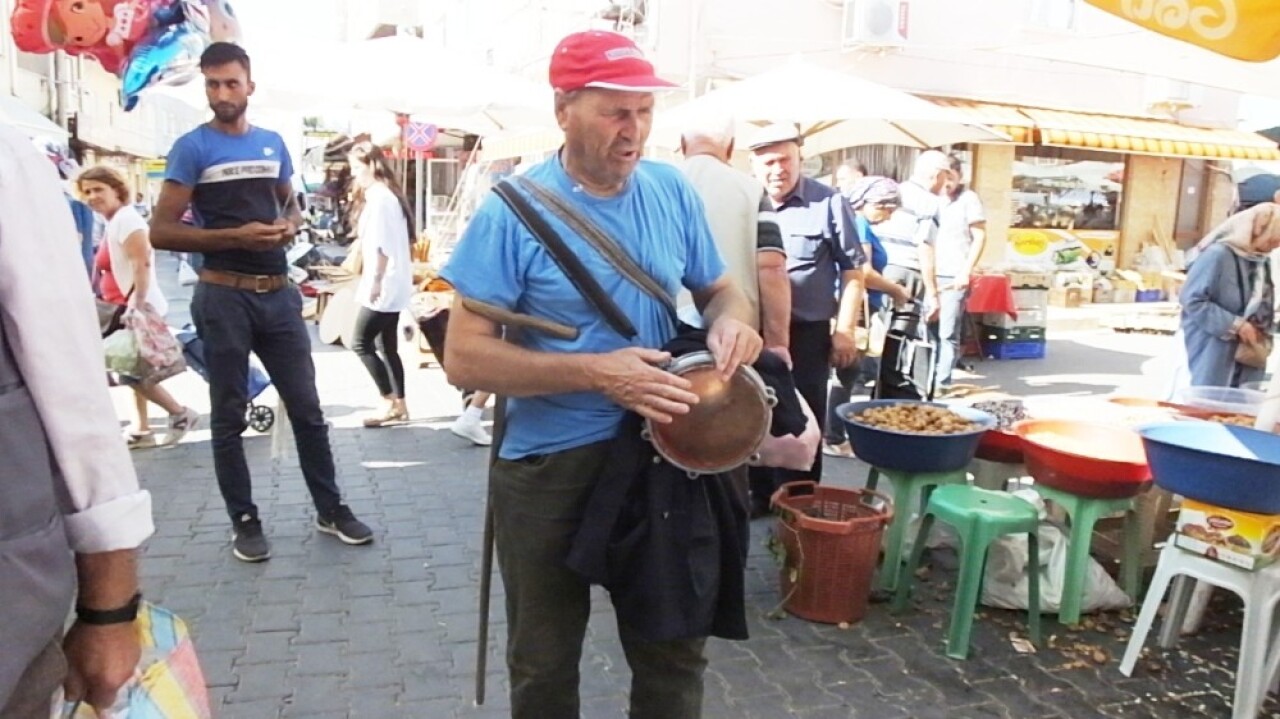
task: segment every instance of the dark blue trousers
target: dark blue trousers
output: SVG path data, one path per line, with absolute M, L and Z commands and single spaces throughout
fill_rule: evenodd
M 230 516 L 236 521 L 246 514 L 257 517 L 257 509 L 252 500 L 252 486 L 241 437 L 247 425 L 249 353 L 257 353 L 284 403 L 294 431 L 302 473 L 320 516 L 330 516 L 341 504 L 326 423 L 316 389 L 310 338 L 301 315 L 301 297 L 293 287 L 263 294 L 201 282 L 195 288 L 191 309 L 192 317 L 204 345 L 211 400 L 211 428 L 215 473 Z

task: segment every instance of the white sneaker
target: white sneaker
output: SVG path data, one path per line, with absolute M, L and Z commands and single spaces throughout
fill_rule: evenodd
M 450 431 L 456 435 L 466 439 L 479 446 L 487 446 L 492 444 L 492 437 L 481 425 L 478 419 L 468 421 L 464 415 L 457 418 L 450 427 Z
M 162 446 L 171 446 L 177 444 L 187 432 L 196 428 L 199 420 L 199 414 L 190 407 L 184 407 L 182 412 L 176 415 L 171 415 L 168 424 L 168 429 Z

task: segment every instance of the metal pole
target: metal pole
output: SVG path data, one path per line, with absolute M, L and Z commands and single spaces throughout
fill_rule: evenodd
M 425 208 L 426 212 L 424 225 L 428 236 L 435 240 L 435 230 L 433 222 L 433 216 L 430 206 L 434 196 L 433 179 L 434 173 L 430 171 L 430 163 L 433 161 L 429 161 L 428 171 L 426 173 L 425 185 L 424 189 L 425 197 Z
M 430 162 L 426 157 L 426 153 L 418 152 L 415 164 L 416 168 L 415 183 L 416 210 L 415 225 L 417 231 L 420 235 L 424 229 L 424 218 L 429 217 L 427 208 L 424 207 L 424 166 Z
M 479 602 L 478 635 L 475 687 L 475 701 L 477 706 L 483 705 L 485 698 L 492 567 L 495 549 L 494 520 L 492 505 L 492 494 L 489 490 L 486 494 L 485 519 L 482 550 L 482 567 Z M 492 465 L 496 462 L 506 427 L 506 397 L 500 395 L 495 397 L 493 434 L 490 452 L 490 490 L 492 486 Z

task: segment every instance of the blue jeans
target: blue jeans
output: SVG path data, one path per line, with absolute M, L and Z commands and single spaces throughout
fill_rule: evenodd
M 317 394 L 310 338 L 301 315 L 301 297 L 292 287 L 262 294 L 200 282 L 195 288 L 191 306 L 192 319 L 203 342 L 210 390 L 212 443 L 215 473 L 228 511 L 234 521 L 245 515 L 258 516 L 252 497 L 252 487 L 241 436 L 247 425 L 249 353 L 257 353 L 284 403 L 294 431 L 301 470 L 317 511 L 324 517 L 330 516 L 342 503 L 336 479 L 327 426 Z
M 953 372 L 960 355 L 960 347 L 968 294 L 968 290 L 944 289 L 953 286 L 955 277 L 938 276 L 937 279 L 940 308 L 938 322 L 930 327 L 931 338 L 938 350 L 938 362 L 935 385 L 939 388 L 945 388 L 951 386 Z

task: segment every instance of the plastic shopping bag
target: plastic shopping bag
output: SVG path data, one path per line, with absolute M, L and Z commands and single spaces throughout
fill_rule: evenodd
M 184 259 L 180 261 L 178 271 L 178 281 L 181 286 L 191 286 L 197 283 L 199 278 L 197 272 L 187 260 Z
M 137 623 L 142 645 L 142 655 L 134 678 L 120 690 L 116 704 L 110 711 L 98 714 L 86 703 L 66 703 L 63 714 L 64 719 L 211 719 L 211 711 L 206 685 L 187 627 L 181 619 L 167 610 L 143 602 L 140 609 Z
M 128 376 L 133 376 L 139 362 L 139 349 L 134 333 L 127 328 L 122 328 L 109 335 L 104 341 L 104 350 L 107 369 Z
M 155 384 L 178 374 L 187 369 L 181 345 L 161 316 L 148 306 L 141 309 L 132 309 L 126 312 L 124 317 L 125 331 L 132 333 L 137 349 L 137 360 L 132 370 L 120 372 L 148 384 Z
M 1028 563 L 1034 559 L 1029 556 L 1029 545 L 1025 534 L 1003 536 L 992 543 L 989 550 L 980 602 L 987 606 L 1011 609 L 1027 609 L 1029 602 L 1029 589 L 1026 571 Z M 1061 608 L 1068 555 L 1069 541 L 1059 527 L 1045 520 L 1043 502 L 1033 490 L 1015 492 L 1015 494 L 1039 506 L 1042 520 L 1038 532 L 1039 554 L 1034 560 L 1040 575 L 1041 611 L 1053 613 Z M 1129 607 L 1133 602 L 1097 561 L 1090 557 L 1086 573 L 1085 594 L 1080 608 L 1086 613 Z

